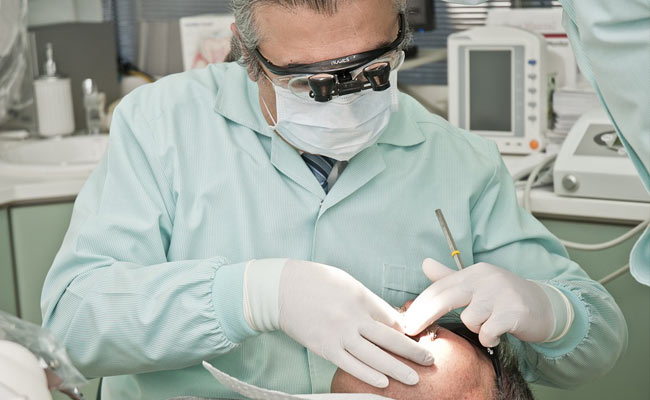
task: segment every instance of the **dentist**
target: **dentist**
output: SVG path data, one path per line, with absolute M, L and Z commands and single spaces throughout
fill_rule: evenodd
M 488 282 L 504 303 L 531 309 L 513 338 L 527 378 L 561 386 L 591 379 L 611 366 L 626 346 L 626 325 L 612 297 L 567 256 L 561 245 L 540 223 L 517 206 L 511 179 L 494 144 L 453 127 L 396 90 L 396 77 L 409 36 L 403 0 L 233 0 L 235 49 L 240 62 L 223 64 L 170 76 L 134 91 L 119 104 L 112 123 L 109 150 L 78 196 L 69 229 L 45 283 L 42 297 L 43 323 L 62 341 L 79 369 L 89 377 L 103 376 L 102 398 L 232 397 L 233 393 L 215 382 L 200 364 L 203 359 L 242 381 L 291 393 L 326 393 L 337 366 L 374 386 L 385 387 L 388 375 L 410 386 L 419 380 L 414 370 L 390 356 L 389 351 L 423 365 L 434 364 L 435 355 L 403 335 L 401 320 L 395 309 L 427 288 L 431 282 L 419 268 L 425 258 L 448 259 L 445 239 L 434 221 L 434 209 L 443 208 L 458 245 L 469 261 L 499 265 L 500 278 Z

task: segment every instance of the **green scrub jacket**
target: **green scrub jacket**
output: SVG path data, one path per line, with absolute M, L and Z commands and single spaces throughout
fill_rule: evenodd
M 344 269 L 392 305 L 400 306 L 431 284 L 420 269 L 424 257 L 432 257 L 453 268 L 454 264 L 433 211 L 441 207 L 467 265 L 482 262 L 495 264 L 531 280 L 549 283 L 562 290 L 573 304 L 576 317 L 568 334 L 556 343 L 528 344 L 509 338 L 519 352 L 523 373 L 528 380 L 569 388 L 599 376 L 611 368 L 628 343 L 625 319 L 610 294 L 572 261 L 556 238 L 517 204 L 513 183 L 493 142 L 453 127 L 404 94 L 379 142 L 354 157 L 327 196 L 298 153 L 269 128 L 260 111 L 257 88 L 240 65 L 230 63 L 170 76 L 136 90 L 124 98 L 114 113 L 108 151 L 76 199 L 71 224 L 44 285 L 42 303 L 44 325 L 65 344 L 73 361 L 87 377 L 105 376 L 102 399 L 160 399 L 183 395 L 241 398 L 215 381 L 199 364 L 204 359 L 231 375 L 258 386 L 294 393 L 327 392 L 336 367 L 305 349 L 281 332 L 258 334 L 246 324 L 242 304 L 243 269 L 248 260 L 283 257 L 317 261 Z
M 561 0 L 564 10 L 564 25 L 581 71 L 590 80 L 616 129 L 619 136 L 637 170 L 646 189 L 650 191 L 650 0 L 627 0 L 623 1 L 599 0 L 582 1 L 577 3 L 572 0 Z M 630 257 L 631 273 L 637 281 L 650 287 L 650 226 L 644 232 L 633 248 Z

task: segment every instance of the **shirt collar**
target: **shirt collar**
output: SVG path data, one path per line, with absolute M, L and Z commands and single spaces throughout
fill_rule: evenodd
M 210 65 L 213 75 L 218 83 L 218 88 L 216 93 L 214 110 L 226 118 L 249 128 L 266 136 L 271 136 L 271 131 L 266 120 L 263 116 L 259 102 L 259 93 L 257 83 L 252 81 L 244 68 L 236 63 L 229 63 L 218 65 Z M 403 147 L 417 145 L 425 140 L 415 117 L 416 113 L 411 112 L 413 100 L 406 95 L 400 94 L 399 109 L 392 114 L 388 125 L 378 142 Z
M 245 68 L 236 63 L 226 63 L 217 65 L 211 64 L 210 67 L 215 80 L 218 84 L 217 92 L 215 98 L 215 103 L 214 110 L 226 118 L 234 122 L 247 127 L 266 136 L 271 136 L 271 131 L 262 113 L 259 103 L 259 93 L 257 83 L 252 81 L 248 76 Z
M 424 114 L 413 112 L 413 103 L 416 101 L 404 94 L 399 93 L 399 106 L 397 111 L 392 113 L 389 123 L 381 137 L 379 138 L 378 143 L 388 144 L 396 146 L 405 147 L 416 145 L 426 141 L 418 122 L 417 116 Z M 418 102 L 417 106 L 421 107 Z M 424 115 L 428 115 L 427 111 Z

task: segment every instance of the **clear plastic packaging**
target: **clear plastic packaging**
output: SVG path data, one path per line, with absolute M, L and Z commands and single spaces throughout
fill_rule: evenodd
M 27 66 L 28 43 L 26 26 L 27 0 L 0 0 L 0 126 L 11 119 L 12 114 L 30 105 L 33 100 L 32 96 L 25 90 L 23 80 Z

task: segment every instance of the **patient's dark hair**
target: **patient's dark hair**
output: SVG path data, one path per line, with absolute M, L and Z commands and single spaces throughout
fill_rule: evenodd
M 502 374 L 501 387 L 498 387 L 495 379 L 495 388 L 496 388 L 494 400 L 533 400 L 534 397 L 527 383 L 523 377 L 518 367 L 518 359 L 509 343 L 503 338 L 497 350 Z

